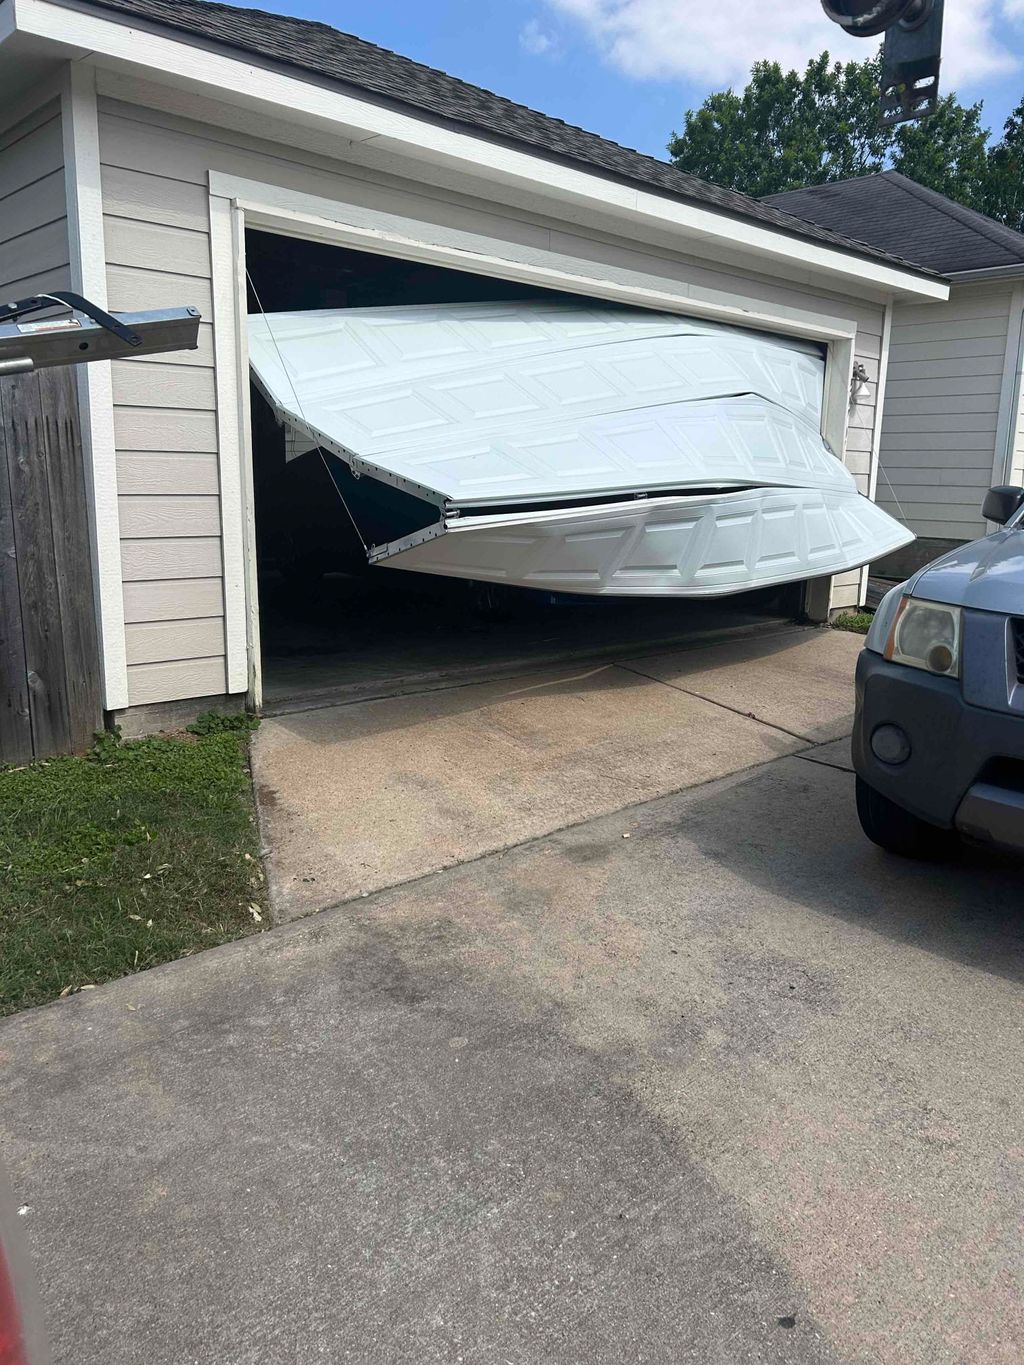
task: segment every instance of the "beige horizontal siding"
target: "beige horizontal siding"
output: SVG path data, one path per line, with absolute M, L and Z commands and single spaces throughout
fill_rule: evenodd
M 976 318 L 965 318 L 943 312 L 942 321 L 945 330 L 953 331 L 956 340 L 985 339 L 1000 339 L 1004 337 L 1008 308 L 1004 307 L 1001 311 Z M 919 323 L 909 324 L 901 320 L 894 344 L 900 348 L 918 343 L 935 342 L 937 320 L 933 318 Z
M 141 360 L 120 360 L 112 362 L 113 393 L 115 405 L 159 409 L 183 409 L 213 411 L 216 405 L 213 368 L 191 365 L 183 361 L 176 365 L 163 365 Z
M 967 482 L 939 484 L 933 482 L 928 484 L 906 485 L 903 492 L 909 493 L 909 497 L 900 496 L 900 500 L 907 509 L 911 506 L 927 504 L 935 510 L 930 515 L 938 515 L 940 507 L 944 505 L 953 507 L 980 506 L 981 497 L 974 501 L 973 496 L 974 486 Z
M 70 286 L 70 258 L 64 182 L 61 117 L 51 109 L 43 115 L 36 115 L 6 132 L 0 142 L 0 288 L 7 299 Z
M 207 193 L 203 184 L 190 185 L 168 177 L 162 168 L 143 172 L 105 164 L 102 168 L 103 208 L 106 216 L 124 218 L 133 223 L 143 222 L 170 227 L 183 227 L 194 231 L 207 220 Z
M 988 472 L 988 466 L 987 462 L 970 467 L 944 468 L 940 469 L 910 466 L 906 467 L 890 466 L 886 471 L 889 478 L 903 487 L 908 488 L 923 486 L 928 488 L 963 487 L 974 489 L 978 486 L 980 470 L 983 475 Z
M 197 577 L 222 577 L 221 543 L 218 537 L 200 537 L 158 538 L 122 541 L 122 571 L 125 582 L 140 580 L 179 579 Z
M 107 273 L 109 308 L 118 311 L 129 311 L 194 306 L 205 320 L 210 320 L 212 313 L 212 299 L 209 282 L 196 277 L 172 272 L 116 266 L 109 266 Z
M 968 541 L 979 538 L 979 534 L 974 517 L 962 520 L 951 519 L 943 508 L 944 516 L 932 519 L 919 514 L 914 518 L 915 534 L 922 539 L 950 539 Z M 886 506 L 884 510 L 888 511 L 890 515 L 899 518 L 899 511 L 894 506 Z
M 969 422 L 980 416 L 995 418 L 998 403 L 999 385 L 998 378 L 994 377 L 984 392 L 950 393 L 948 385 L 940 387 L 940 392 L 920 393 L 920 385 L 901 386 L 901 391 L 894 395 L 887 393 L 893 417 L 903 420 L 937 420 L 944 423 L 953 417 L 964 415 Z
M 1003 284 L 954 286 L 948 301 L 942 304 L 928 303 L 916 304 L 902 303 L 899 307 L 900 326 L 911 326 L 923 324 L 933 326 L 936 319 L 936 310 L 940 309 L 944 323 L 957 323 L 984 318 L 1007 318 L 1007 301 Z
M 913 451 L 929 456 L 942 455 L 942 463 L 958 462 L 965 452 L 987 451 L 989 455 L 989 468 L 991 468 L 993 449 L 993 439 L 991 431 L 973 432 L 968 431 L 918 432 L 890 432 L 886 426 L 884 438 L 887 456 L 896 453 Z
M 117 472 L 118 486 L 120 494 L 163 495 L 181 494 L 194 495 L 216 495 L 219 491 L 219 473 L 216 455 L 212 453 L 119 451 L 117 457 Z
M 986 409 L 975 405 L 971 409 L 952 412 L 915 411 L 908 413 L 889 412 L 886 418 L 886 432 L 892 435 L 900 433 L 916 432 L 928 435 L 939 433 L 974 433 L 989 436 L 994 440 L 997 418 L 997 414 L 991 410 L 991 405 Z
M 42 226 L 66 221 L 65 189 L 63 167 L 0 200 L 0 247 L 26 233 L 37 230 Z M 0 151 L 0 166 L 4 154 Z
M 219 496 L 152 496 L 120 495 L 119 500 L 120 528 L 124 540 L 176 537 L 217 536 L 220 532 L 220 517 Z
M 5 276 L 11 279 L 26 278 L 37 272 L 41 263 L 45 263 L 48 268 L 67 265 L 68 243 L 66 218 L 62 218 L 25 231 L 0 245 L 0 259 Z M 4 207 L 0 202 L 0 214 Z
M 127 661 L 129 665 L 215 657 L 225 652 L 223 616 L 182 620 L 176 619 L 126 624 L 126 643 Z
M 0 288 L 5 298 L 15 299 L 60 289 L 69 289 L 71 285 L 70 265 L 64 264 L 39 273 L 13 280 L 0 280 Z M 0 262 L 2 262 L 2 252 L 0 252 Z
M 128 669 L 129 705 L 142 705 L 225 693 L 227 685 L 225 661 L 223 655 L 204 659 L 187 659 L 170 662 L 130 665 Z
M 0 200 L 56 171 L 62 170 L 64 165 L 61 114 L 56 109 L 40 124 L 33 118 L 6 132 L 0 142 Z
M 151 580 L 124 583 L 124 598 L 125 620 L 129 623 L 222 617 L 224 613 L 223 583 L 219 577 Z
M 834 576 L 831 598 L 831 608 L 832 612 L 855 609 L 861 604 L 861 586 L 860 573 L 858 571 Z
M 891 351 L 891 359 L 893 363 L 910 362 L 925 362 L 933 360 L 946 362 L 991 357 L 1002 359 L 1005 351 L 1005 328 L 1002 336 L 961 338 L 954 329 L 951 336 L 927 342 L 916 342 L 910 343 L 894 342 Z M 924 366 L 926 374 L 929 367 Z
M 150 409 L 120 406 L 115 408 L 115 442 L 118 450 L 204 451 L 217 452 L 216 416 L 212 411 L 154 407 Z
M 159 272 L 173 264 L 175 274 L 208 279 L 210 274 L 210 253 L 208 232 L 145 222 L 134 222 L 124 218 L 107 215 L 104 222 L 104 232 L 107 261 L 110 266 L 123 266 Z
M 929 401 L 931 411 L 944 410 L 930 403 L 930 399 L 949 404 L 951 410 L 960 410 L 958 399 L 982 397 L 989 401 L 992 395 L 999 395 L 1002 376 L 989 370 L 985 373 L 974 375 L 962 373 L 933 377 L 933 367 L 929 366 L 925 373 L 918 367 L 900 367 L 898 373 L 907 377 L 887 378 L 886 401 L 908 399 L 919 402 Z M 897 411 L 910 411 L 909 407 L 902 403 Z

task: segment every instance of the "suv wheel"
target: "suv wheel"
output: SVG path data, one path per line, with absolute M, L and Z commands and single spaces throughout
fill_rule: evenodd
M 956 831 L 943 829 L 919 818 L 902 808 L 870 786 L 859 775 L 856 779 L 856 797 L 857 811 L 862 828 L 869 839 L 887 851 L 909 858 L 935 860 L 948 856 L 958 842 Z

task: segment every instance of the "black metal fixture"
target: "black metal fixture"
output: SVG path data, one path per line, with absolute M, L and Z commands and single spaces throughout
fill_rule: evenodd
M 859 37 L 875 37 L 884 33 L 881 82 L 881 123 L 885 125 L 920 119 L 934 112 L 937 104 L 944 0 L 820 0 L 826 15 L 849 34 Z

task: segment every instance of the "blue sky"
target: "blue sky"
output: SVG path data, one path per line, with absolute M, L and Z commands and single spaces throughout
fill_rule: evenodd
M 506 0 L 501 5 L 462 0 L 349 0 L 342 5 L 323 0 L 250 0 L 263 8 L 323 21 L 627 145 L 661 157 L 672 130 L 681 126 L 685 109 L 698 105 L 710 91 L 741 84 L 752 60 L 767 55 L 796 66 L 826 46 L 837 56 L 860 59 L 872 49 L 868 41 L 847 38 L 821 14 L 818 0 L 782 0 L 780 5 L 757 0 Z M 985 99 L 985 122 L 998 133 L 1006 115 L 1024 93 L 1024 0 L 947 0 L 942 88 L 957 89 L 963 100 Z

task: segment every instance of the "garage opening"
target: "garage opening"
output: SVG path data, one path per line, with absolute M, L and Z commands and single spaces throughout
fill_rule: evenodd
M 791 582 L 709 600 L 608 595 L 596 596 L 476 579 L 449 568 L 412 572 L 371 563 L 376 547 L 431 542 L 438 511 L 407 478 L 384 484 L 311 447 L 286 420 L 266 385 L 254 382 L 251 391 L 255 510 L 264 706 L 271 711 L 322 700 L 356 698 L 449 684 L 573 657 L 614 657 L 796 617 L 801 611 L 803 584 Z M 250 229 L 246 235 L 249 315 L 560 299 L 577 306 L 587 301 L 522 284 Z M 527 496 L 511 509 L 521 517 L 551 516 Z M 270 350 L 281 353 L 276 335 Z

